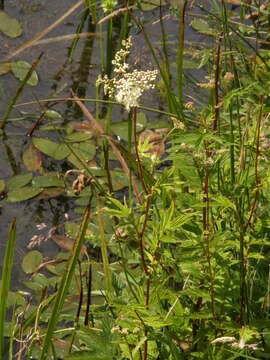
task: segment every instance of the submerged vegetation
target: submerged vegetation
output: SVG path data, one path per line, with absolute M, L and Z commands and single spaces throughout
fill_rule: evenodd
M 99 32 L 100 74 L 90 86 L 96 93 L 95 98 L 84 97 L 73 89 L 67 97 L 55 95 L 47 99 L 29 100 L 28 104 L 37 102 L 41 110 L 32 117 L 27 144 L 22 153 L 23 172 L 13 177 L 0 180 L 2 204 L 68 199 L 72 210 L 63 214 L 63 220 L 50 229 L 46 223 L 36 224 L 38 233 L 32 237 L 21 267 L 28 277 L 18 291 L 11 291 L 11 275 L 15 246 L 16 219 L 11 226 L 2 273 L 0 307 L 0 359 L 93 359 L 97 360 L 261 359 L 270 359 L 270 274 L 269 270 L 270 222 L 270 147 L 269 115 L 270 57 L 269 46 L 270 8 L 267 1 L 146 1 L 121 3 L 111 0 L 99 2 L 85 0 L 77 2 L 61 19 L 85 6 L 68 54 L 71 62 L 83 34 L 82 29 L 88 20 L 91 31 Z M 51 30 L 47 29 L 3 59 L 0 65 L 0 74 L 11 72 L 22 81 L 0 122 L 3 139 L 12 121 L 10 115 L 28 105 L 19 103 L 19 97 L 28 85 L 37 86 L 40 57 L 31 65 L 13 58 L 32 46 Z M 75 106 L 80 113 L 80 120 L 66 118 L 56 106 L 64 101 Z M 132 50 L 139 38 L 147 50 L 147 63 L 138 63 Z M 49 257 L 38 247 L 53 240 L 61 250 L 54 257 Z M 161 35 L 157 42 L 150 37 L 152 23 L 159 23 Z M 165 24 L 169 17 L 178 25 L 176 39 Z M 21 25 L 14 20 L 16 37 L 21 35 Z M 187 41 L 185 31 L 190 31 L 195 41 Z M 13 29 L 4 30 L 3 21 L 0 30 L 9 36 Z M 9 16 L 1 10 L 0 19 Z M 118 43 L 114 31 L 117 26 Z

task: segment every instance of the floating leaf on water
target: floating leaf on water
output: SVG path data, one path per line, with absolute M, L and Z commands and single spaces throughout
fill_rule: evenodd
M 141 5 L 141 9 L 144 11 L 150 11 L 160 6 L 162 6 L 166 5 L 166 4 L 165 0 L 146 0 L 142 1 L 140 5 Z
M 4 192 L 5 188 L 5 183 L 3 179 L 0 179 L 0 195 Z
M 70 151 L 66 145 L 57 143 L 47 138 L 33 138 L 33 144 L 43 153 L 57 160 L 62 160 L 66 158 L 69 155 Z
M 35 197 L 41 193 L 43 189 L 39 189 L 30 187 L 21 187 L 23 188 L 16 189 L 8 193 L 7 201 L 10 202 L 20 202 L 28 200 Z
M 57 111 L 53 110 L 46 110 L 45 113 L 44 113 L 47 118 L 51 120 L 61 120 L 62 118 L 61 113 L 60 115 Z
M 22 264 L 22 268 L 25 273 L 30 274 L 36 271 L 37 268 L 41 265 L 43 261 L 43 257 L 41 253 L 38 251 L 37 250 L 33 250 L 26 254 L 26 255 L 23 260 Z
M 112 182 L 112 183 L 114 191 L 118 191 L 124 189 L 124 188 L 129 186 L 129 179 L 123 171 L 119 170 L 113 170 L 112 172 L 111 170 Z
M 1 64 L 0 65 L 0 75 L 3 75 L 8 73 L 11 69 L 11 63 L 3 63 Z
M 128 141 L 128 122 L 126 121 L 123 121 L 119 122 L 111 124 L 111 128 L 113 133 L 122 140 L 127 141 Z M 136 127 L 137 133 L 139 133 L 145 129 L 147 123 L 147 119 L 146 115 L 142 112 L 138 112 L 137 115 Z
M 26 168 L 30 171 L 36 171 L 40 169 L 42 164 L 41 155 L 39 150 L 32 144 L 30 144 L 30 146 L 24 151 L 23 156 L 23 161 Z
M 8 189 L 11 190 L 17 189 L 22 187 L 26 185 L 31 181 L 33 176 L 32 173 L 25 173 L 27 174 L 22 174 L 14 176 L 7 181 L 6 184 Z
M 167 128 L 167 130 L 170 126 L 169 120 L 165 121 L 167 120 L 159 120 L 151 122 L 150 127 L 152 129 L 158 129 Z
M 32 183 L 33 187 L 38 188 L 60 187 L 64 187 L 65 185 L 63 179 L 59 178 L 55 173 L 51 174 L 46 174 L 43 176 L 38 176 L 33 178 Z
M 7 36 L 13 38 L 19 37 L 22 33 L 22 28 L 20 24 L 16 19 L 11 17 L 6 13 L 2 11 L 0 11 L 0 31 L 4 33 Z
M 16 61 L 11 64 L 11 69 L 15 77 L 16 77 L 20 80 L 23 80 L 27 74 L 31 67 L 32 66 L 28 63 L 24 61 Z M 35 70 L 32 74 L 31 76 L 27 82 L 28 85 L 35 86 L 38 84 L 38 76 Z
M 96 152 L 96 148 L 94 143 L 89 141 L 90 142 L 83 142 L 79 144 L 76 144 L 72 145 L 72 149 L 76 155 L 76 157 L 72 152 L 68 158 L 68 162 L 69 160 L 76 168 L 80 169 L 84 169 L 84 168 L 81 162 L 83 162 L 86 166 L 94 157 Z M 82 161 L 79 161 L 77 157 L 80 157 L 78 158 Z
M 86 141 L 92 138 L 92 134 L 88 132 L 75 132 L 66 136 L 65 137 L 65 141 L 70 142 L 81 142 Z
M 209 24 L 205 20 L 201 19 L 195 19 L 191 21 L 190 26 L 195 30 L 201 33 L 206 35 L 215 36 L 215 34 L 216 34 L 214 30 L 210 28 Z
M 64 192 L 64 188 L 62 187 L 53 187 L 49 188 L 46 188 L 42 191 L 38 197 L 41 200 L 49 199 L 51 198 L 55 198 L 59 196 Z
M 89 123 L 84 121 L 73 121 L 75 122 L 70 122 L 67 126 L 73 130 L 82 131 L 91 131 L 91 129 Z

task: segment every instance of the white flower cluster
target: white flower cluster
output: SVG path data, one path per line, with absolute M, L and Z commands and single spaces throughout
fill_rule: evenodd
M 129 54 L 132 43 L 130 36 L 127 40 L 123 40 L 122 45 L 122 49 L 117 52 L 112 63 L 114 66 L 114 77 L 110 80 L 106 74 L 103 78 L 99 75 L 96 84 L 98 86 L 103 83 L 104 85 L 104 93 L 112 99 L 114 97 L 117 102 L 125 106 L 125 107 L 128 112 L 131 108 L 139 105 L 139 100 L 145 90 L 153 89 L 155 86 L 155 82 L 158 72 L 157 70 L 151 71 L 141 71 L 135 70 L 131 72 L 128 72 L 129 66 L 126 62 L 126 58 Z

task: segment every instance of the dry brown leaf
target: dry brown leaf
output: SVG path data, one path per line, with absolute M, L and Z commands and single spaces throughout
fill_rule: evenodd
M 74 241 L 68 237 L 64 235 L 55 235 L 51 237 L 52 239 L 61 249 L 66 250 L 70 252 L 72 252 L 74 247 Z M 85 245 L 83 245 L 81 250 L 81 254 L 85 254 L 88 257 L 87 249 Z

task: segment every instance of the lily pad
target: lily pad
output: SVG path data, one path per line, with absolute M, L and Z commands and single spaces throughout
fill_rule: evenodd
M 24 151 L 23 156 L 23 161 L 26 168 L 30 171 L 36 171 L 40 169 L 42 163 L 40 151 L 32 144 L 30 144 L 30 146 Z
M 160 6 L 164 6 L 166 4 L 165 0 L 145 0 L 141 2 L 141 7 L 143 11 L 150 11 Z
M 43 176 L 38 176 L 33 178 L 32 183 L 33 187 L 38 188 L 60 187 L 64 187 L 64 181 L 55 174 L 47 174 Z
M 6 13 L 4 11 L 0 11 L 0 31 L 4 33 L 7 36 L 13 38 L 19 37 L 22 33 L 22 28 L 20 23 L 16 19 L 11 17 Z
M 8 73 L 11 69 L 11 63 L 3 63 L 1 64 L 0 65 L 0 75 L 3 75 Z
M 17 175 L 13 177 L 7 181 L 7 188 L 10 190 L 14 190 L 23 187 L 29 183 L 32 179 L 32 173 L 25 173 L 27 174 L 23 174 Z
M 41 193 L 43 189 L 30 187 L 23 187 L 9 192 L 8 194 L 7 201 L 10 202 L 14 203 L 15 202 L 20 202 L 28 200 L 35 197 Z
M 35 250 L 34 251 L 30 251 L 24 258 L 22 264 L 22 268 L 25 273 L 29 274 L 33 273 L 37 269 L 39 265 L 41 265 L 43 261 L 43 257 L 41 253 L 39 251 Z
M 47 138 L 33 138 L 33 143 L 35 146 L 37 148 L 43 153 L 57 160 L 62 160 L 66 158 L 69 155 L 70 151 L 66 145 L 57 143 Z
M 11 69 L 15 77 L 16 77 L 20 80 L 23 80 L 27 74 L 31 67 L 32 66 L 28 63 L 24 61 L 16 61 L 11 64 Z M 31 74 L 31 76 L 27 82 L 28 85 L 35 86 L 38 84 L 38 76 L 35 70 L 34 72 Z

